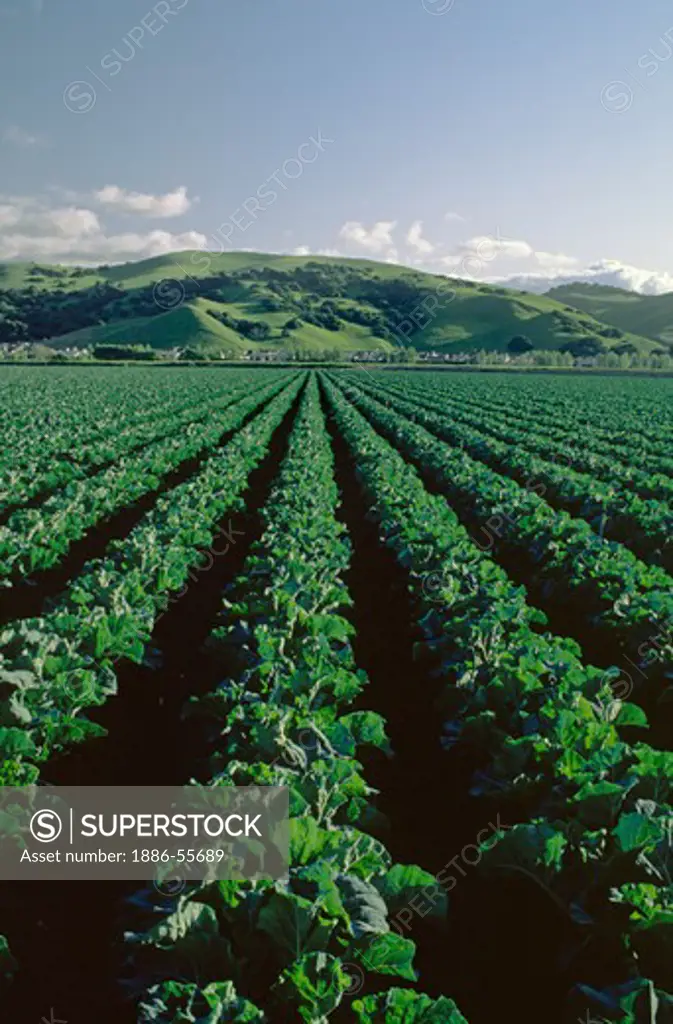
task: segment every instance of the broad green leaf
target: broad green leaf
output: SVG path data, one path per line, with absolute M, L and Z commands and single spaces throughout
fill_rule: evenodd
M 578 792 L 573 801 L 580 819 L 590 828 L 596 829 L 611 826 L 625 797 L 625 790 L 617 784 L 608 782 L 599 782 L 586 785 Z
M 334 956 L 321 952 L 302 956 L 283 972 L 271 994 L 278 1007 L 279 1019 L 286 1017 L 290 1008 L 295 1009 L 301 1020 L 308 1024 L 325 1019 L 334 1011 L 341 1002 L 343 994 L 348 988 L 349 980 L 340 961 Z
M 429 1024 L 467 1024 L 465 1018 L 461 1015 L 453 1001 L 444 997 L 434 1000 L 423 994 L 410 990 L 393 988 L 382 994 L 373 995 L 354 1001 L 352 1008 L 358 1024 Z
M 311 901 L 288 893 L 274 892 L 259 912 L 257 920 L 257 928 L 266 934 L 272 942 L 277 957 L 283 964 L 288 964 L 305 953 L 322 950 L 326 948 L 334 927 L 333 923 L 321 916 L 318 907 Z
M 613 723 L 617 726 L 636 726 L 646 728 L 648 727 L 648 721 L 647 716 L 644 710 L 635 704 L 626 702 L 620 705 L 618 714 Z
M 358 958 L 364 963 L 368 970 L 378 973 L 397 976 L 412 981 L 416 981 L 416 973 L 413 967 L 413 960 L 415 952 L 415 945 L 412 941 L 389 931 L 386 935 L 378 935 L 370 942 L 366 942 L 357 953 Z
M 138 1010 L 138 1024 L 262 1024 L 266 1019 L 263 1013 L 249 1001 L 239 996 L 231 982 L 214 982 L 202 989 L 196 985 L 174 981 L 168 981 L 150 988 L 147 999 L 142 1000 Z
M 356 876 L 340 875 L 337 880 L 343 906 L 350 919 L 350 925 L 353 936 L 358 940 L 366 935 L 383 934 L 389 931 L 386 904 L 375 886 Z
M 623 852 L 628 852 L 639 849 L 651 842 L 659 839 L 661 831 L 657 823 L 643 814 L 632 812 L 621 815 L 618 822 L 613 831 Z
M 431 874 L 414 865 L 394 864 L 382 879 L 376 879 L 375 885 L 385 900 L 391 920 L 403 909 L 408 908 L 416 915 L 424 918 L 429 916 L 444 920 L 447 914 L 448 898 L 444 889 Z

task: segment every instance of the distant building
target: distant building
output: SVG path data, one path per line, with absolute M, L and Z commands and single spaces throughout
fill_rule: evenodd
M 420 362 L 433 363 L 454 363 L 465 364 L 470 362 L 472 358 L 469 353 L 459 352 L 440 352 L 433 350 L 428 351 L 420 351 L 418 357 Z
M 350 360 L 354 362 L 379 362 L 383 363 L 387 361 L 385 352 L 379 349 L 375 350 L 358 350 L 350 353 Z
M 247 350 L 244 357 L 247 361 L 254 362 L 280 362 L 287 360 L 287 354 L 281 350 L 275 349 L 263 350 L 255 349 L 253 350 Z

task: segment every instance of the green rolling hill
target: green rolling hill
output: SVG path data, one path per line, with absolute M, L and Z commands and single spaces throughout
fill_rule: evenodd
M 566 303 L 626 332 L 635 330 L 657 342 L 661 342 L 668 347 L 673 347 L 673 292 L 659 295 L 642 295 L 614 287 L 577 283 L 558 287 L 546 293 L 547 297 Z
M 205 355 L 216 354 L 222 351 L 243 352 L 248 347 L 238 334 L 209 316 L 200 301 L 196 300 L 173 310 L 165 311 L 153 317 L 137 317 L 81 329 L 49 340 L 49 345 L 57 349 L 69 347 L 85 347 L 92 348 L 99 345 L 140 345 L 162 350 L 187 347 L 200 351 Z
M 355 351 L 375 347 L 374 342 L 388 349 L 387 343 L 374 338 L 363 328 L 352 325 L 350 331 L 331 332 L 313 324 L 303 324 L 287 338 L 280 338 L 280 328 L 276 325 L 276 336 L 264 343 L 249 340 L 213 317 L 210 312 L 240 310 L 238 305 L 227 305 L 197 298 L 153 317 L 138 317 L 82 329 L 49 339 L 48 346 L 58 349 L 77 347 L 92 348 L 101 345 L 140 345 L 162 350 L 189 348 L 207 357 L 230 353 L 234 356 L 256 348 L 282 347 L 286 349 L 298 348 L 305 351 L 322 351 L 332 348 Z M 280 315 L 281 319 L 288 319 L 280 314 L 261 314 L 267 323 Z
M 647 352 L 663 350 L 662 340 L 645 332 L 636 315 L 628 325 L 617 329 L 609 317 L 580 308 L 567 296 L 537 295 L 433 275 L 391 264 L 331 257 L 305 257 L 249 252 L 214 254 L 194 251 L 177 253 L 124 265 L 81 268 L 20 263 L 0 264 L 0 343 L 39 341 L 55 348 L 89 348 L 104 344 L 139 345 L 166 350 L 187 348 L 208 357 L 271 348 L 309 352 L 368 350 L 409 344 L 420 350 L 468 352 L 480 349 L 504 351 L 514 335 L 525 335 L 536 349 L 560 349 L 568 347 L 578 355 L 610 350 Z

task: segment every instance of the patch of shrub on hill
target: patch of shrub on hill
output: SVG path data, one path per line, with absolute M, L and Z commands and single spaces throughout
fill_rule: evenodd
M 99 345 L 93 347 L 93 358 L 100 360 L 125 360 L 142 361 L 155 360 L 157 357 L 157 352 L 151 348 L 146 346 L 130 346 L 107 344 Z
M 520 354 L 532 351 L 535 348 L 533 343 L 526 335 L 516 335 L 511 338 L 507 345 L 507 350 L 513 354 Z

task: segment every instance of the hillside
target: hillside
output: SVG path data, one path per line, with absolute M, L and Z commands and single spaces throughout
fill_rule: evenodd
M 561 286 L 546 293 L 548 297 L 575 307 L 624 331 L 635 331 L 667 346 L 673 346 L 673 293 L 658 295 L 642 295 L 614 287 L 578 283 Z
M 155 349 L 189 348 L 207 356 L 223 353 L 240 354 L 255 347 L 268 348 L 277 346 L 290 349 L 299 348 L 305 351 L 321 351 L 331 348 L 350 350 L 390 346 L 380 339 L 375 339 L 364 329 L 350 324 L 350 330 L 332 332 L 311 324 L 304 324 L 287 337 L 281 337 L 282 322 L 288 319 L 283 313 L 256 313 L 256 319 L 269 325 L 273 329 L 270 338 L 264 342 L 247 339 L 211 315 L 225 312 L 243 315 L 246 309 L 238 304 L 227 304 L 196 298 L 153 317 L 128 318 L 117 322 L 85 328 L 49 339 L 49 345 L 57 349 L 69 347 L 94 347 L 98 345 L 115 344 L 148 346 Z
M 127 318 L 121 321 L 81 329 L 49 340 L 49 344 L 54 348 L 75 347 L 92 347 L 105 344 L 140 345 L 160 350 L 181 347 L 189 347 L 200 351 L 205 355 L 229 349 L 233 351 L 244 351 L 246 346 L 238 335 L 208 315 L 197 301 L 152 317 Z
M 157 349 L 189 348 L 206 355 L 237 353 L 258 347 L 308 351 L 347 351 L 413 345 L 416 349 L 468 352 L 480 349 L 503 352 L 514 335 L 525 335 L 536 349 L 570 349 L 577 355 L 611 350 L 648 352 L 661 349 L 661 342 L 643 335 L 636 322 L 621 332 L 600 319 L 553 298 L 433 275 L 391 264 L 331 257 L 303 257 L 251 252 L 214 254 L 183 252 L 124 265 L 81 268 L 18 263 L 0 265 L 0 343 L 42 341 L 54 347 L 89 347 L 105 343 L 147 345 Z

